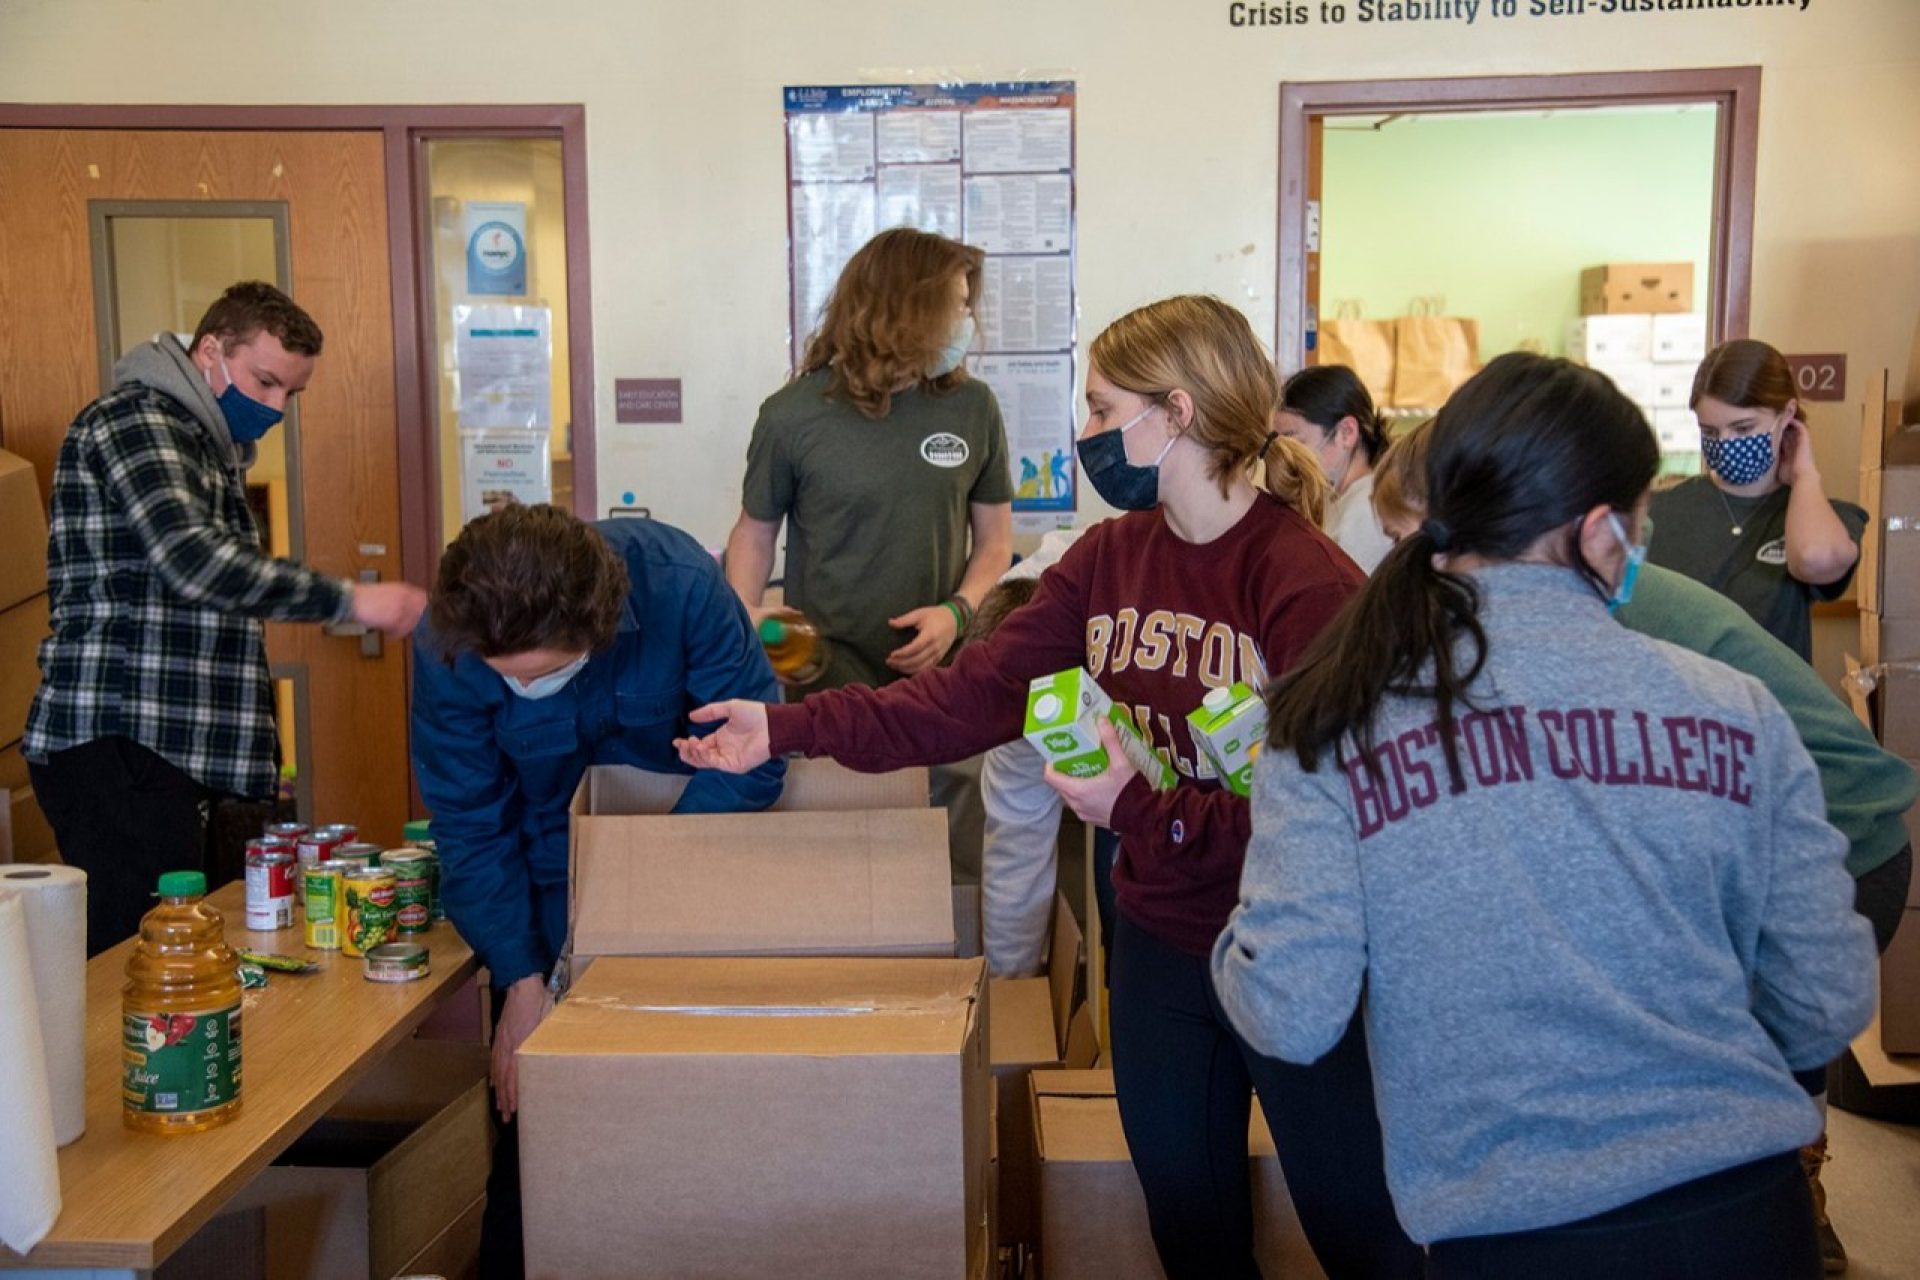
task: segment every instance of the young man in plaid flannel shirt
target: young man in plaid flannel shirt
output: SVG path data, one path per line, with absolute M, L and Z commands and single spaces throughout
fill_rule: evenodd
M 32 784 L 65 861 L 88 872 L 88 950 L 96 954 L 136 931 L 161 871 L 203 868 L 207 801 L 214 793 L 270 797 L 277 785 L 273 691 L 265 655 L 263 621 L 355 621 L 399 637 L 411 632 L 425 605 L 424 593 L 410 584 L 355 584 L 267 554 L 247 501 L 245 477 L 259 441 L 311 379 L 323 337 L 310 315 L 267 283 L 246 282 L 229 288 L 202 318 L 189 348 L 165 333 L 131 351 L 113 369 L 113 389 L 81 411 L 62 442 L 52 488 L 48 563 L 52 632 L 39 651 L 41 682 L 24 739 Z

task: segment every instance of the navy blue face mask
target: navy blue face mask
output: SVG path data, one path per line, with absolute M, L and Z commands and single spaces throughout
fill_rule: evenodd
M 284 413 L 249 396 L 236 386 L 222 356 L 221 368 L 230 385 L 218 395 L 217 400 L 227 423 L 230 435 L 236 443 L 253 443 L 264 437 L 269 430 L 282 421 Z
M 1160 405 L 1150 405 L 1124 425 L 1077 441 L 1076 451 L 1090 483 L 1104 501 L 1118 510 L 1137 511 L 1149 510 L 1158 505 L 1159 466 L 1178 438 L 1171 436 L 1152 464 L 1140 465 L 1127 461 L 1123 435 Z

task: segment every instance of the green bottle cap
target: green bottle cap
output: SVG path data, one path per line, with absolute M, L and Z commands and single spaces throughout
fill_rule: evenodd
M 406 822 L 403 826 L 403 842 L 412 845 L 429 838 L 430 820 L 426 819 L 417 819 Z
M 759 622 L 758 635 L 763 644 L 777 645 L 786 641 L 788 629 L 786 622 L 778 618 L 768 617 Z
M 204 896 L 207 888 L 205 875 L 197 871 L 177 871 L 161 874 L 158 883 L 158 894 L 164 898 Z

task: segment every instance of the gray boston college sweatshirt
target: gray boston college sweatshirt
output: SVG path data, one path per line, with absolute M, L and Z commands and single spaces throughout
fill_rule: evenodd
M 1720 1169 L 1801 1146 L 1820 1134 L 1818 1111 L 1788 1073 L 1831 1061 L 1868 1022 L 1874 1005 L 1875 952 L 1867 921 L 1853 912 L 1846 839 L 1826 823 L 1819 779 L 1788 718 L 1762 684 L 1713 661 L 1625 629 L 1571 570 L 1509 564 L 1477 573 L 1491 657 L 1458 728 L 1464 788 L 1450 790 L 1431 699 L 1388 698 L 1375 722 L 1376 781 L 1357 761 L 1304 772 L 1291 752 L 1267 751 L 1258 760 L 1241 900 L 1215 948 L 1212 971 L 1227 1014 L 1257 1050 L 1294 1062 L 1313 1062 L 1337 1042 L 1365 985 L 1365 1014 L 1390 1187 L 1403 1225 L 1417 1242 L 1525 1230 L 1581 1219 Z

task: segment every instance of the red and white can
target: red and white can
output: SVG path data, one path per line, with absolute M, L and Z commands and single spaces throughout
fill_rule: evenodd
M 263 829 L 263 836 L 291 846 L 308 833 L 311 828 L 306 824 L 298 822 L 270 823 Z
M 299 864 L 303 867 L 311 867 L 331 860 L 335 850 L 341 845 L 352 841 L 357 834 L 354 827 L 346 825 L 332 825 L 315 828 L 300 838 L 297 848 Z
M 267 931 L 292 928 L 295 894 L 295 855 L 281 847 L 252 847 L 251 841 L 245 857 L 245 923 L 248 930 Z

